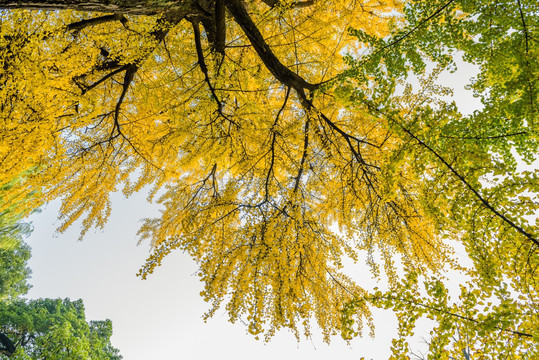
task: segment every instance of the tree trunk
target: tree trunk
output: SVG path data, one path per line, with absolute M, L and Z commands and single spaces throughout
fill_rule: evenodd
M 0 342 L 4 348 L 0 348 L 0 353 L 6 354 L 9 357 L 15 353 L 16 348 L 12 341 L 3 333 L 0 333 Z
M 0 9 L 17 9 L 40 10 L 64 10 L 68 9 L 82 11 L 87 11 L 109 13 L 139 15 L 153 15 L 161 13 L 183 13 L 187 10 L 194 8 L 195 5 L 193 0 L 178 0 L 174 1 L 160 0 L 70 0 L 60 1 L 56 0 L 34 1 L 4 1 L 0 0 Z
M 161 14 L 174 25 L 184 19 L 192 21 L 196 19 L 202 20 L 203 24 L 211 22 L 205 29 L 209 40 L 218 52 L 224 52 L 226 27 L 224 12 L 226 7 L 231 14 L 237 24 L 241 27 L 261 59 L 270 72 L 283 84 L 295 89 L 305 106 L 310 107 L 305 101 L 305 89 L 312 91 L 317 89 L 317 85 L 310 83 L 284 65 L 274 54 L 256 25 L 249 15 L 243 0 L 231 0 L 223 1 L 209 0 L 205 1 L 195 0 L 66 0 L 62 1 L 58 0 L 33 1 L 23 0 L 18 1 L 14 0 L 8 1 L 0 0 L 0 9 L 56 10 L 67 10 L 89 11 L 125 15 L 152 15 Z M 100 17 L 99 21 L 115 20 L 115 17 Z

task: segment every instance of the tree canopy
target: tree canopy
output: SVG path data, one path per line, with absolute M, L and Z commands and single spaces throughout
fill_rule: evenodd
M 112 325 L 111 320 L 86 322 L 82 300 L 72 301 L 68 299 L 40 299 L 36 300 L 18 300 L 10 303 L 0 302 L 0 358 L 30 359 L 103 359 L 118 360 L 122 358 L 118 350 L 112 347 L 109 340 L 112 333 Z
M 28 211 L 51 199 L 63 199 L 61 231 L 82 217 L 82 235 L 91 227 L 103 227 L 110 212 L 110 193 L 121 190 L 127 195 L 151 185 L 150 200 L 157 196 L 164 209 L 160 218 L 146 219 L 140 230 L 141 240 L 149 240 L 153 251 L 139 273 L 143 278 L 151 274 L 169 252 L 181 248 L 200 264 L 199 274 L 205 285 L 202 295 L 211 305 L 209 317 L 224 303 L 231 320 L 247 322 L 250 332 L 268 339 L 281 327 L 310 336 L 310 322 L 315 320 L 327 340 L 339 332 L 346 338 L 361 333 L 363 324 L 372 325 L 370 307 L 393 307 L 400 320 L 400 338 L 394 342 L 395 357 L 408 352 L 404 338 L 411 333 L 416 318 L 426 314 L 440 323 L 431 347 L 434 355 L 452 350 L 457 355 L 464 342 L 449 343 L 455 332 L 485 338 L 466 344 L 502 352 L 499 339 L 515 342 L 514 354 L 537 350 L 537 302 L 538 239 L 536 221 L 528 216 L 537 213 L 538 172 L 518 169 L 518 158 L 531 164 L 537 154 L 537 4 L 533 1 L 376 1 L 281 1 L 201 0 L 197 1 L 94 1 L 0 2 L 3 11 L 0 33 L 0 112 L 3 120 L 0 156 L 4 170 L 0 183 L 5 183 L 21 172 L 34 169 L 5 199 L 9 206 L 39 188 L 43 196 L 27 205 Z M 485 106 L 468 116 L 461 115 L 456 106 L 440 98 L 450 92 L 436 83 L 436 74 L 455 65 L 454 54 L 478 65 L 480 72 L 470 85 Z M 371 274 L 389 279 L 388 291 L 369 291 L 342 271 L 343 260 L 365 254 Z M 441 280 L 444 269 L 463 272 L 471 282 L 462 288 L 463 308 L 453 304 Z M 463 244 L 474 267 L 464 269 L 450 247 L 453 240 Z M 411 73 L 422 79 L 417 90 L 407 82 Z M 484 303 L 494 299 L 500 304 L 492 313 Z

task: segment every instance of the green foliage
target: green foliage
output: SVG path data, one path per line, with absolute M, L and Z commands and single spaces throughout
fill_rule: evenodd
M 17 234 L 12 234 L 11 236 L 2 238 L 1 242 L 4 247 L 8 242 L 10 247 L 4 248 L 0 248 L 0 302 L 8 299 L 12 299 L 27 292 L 29 288 L 27 280 L 30 276 L 31 271 L 27 266 L 27 262 L 31 255 L 29 246 L 20 239 Z
M 111 320 L 86 322 L 82 300 L 72 301 L 68 299 L 39 299 L 37 300 L 17 300 L 10 303 L 0 302 L 0 328 L 3 347 L 0 351 L 0 358 L 10 357 L 17 359 L 100 359 L 121 359 L 120 352 L 109 343 L 112 332 Z
M 13 299 L 20 295 L 25 294 L 29 288 L 27 281 L 32 271 L 27 267 L 27 262 L 31 255 L 29 246 L 24 242 L 24 238 L 30 234 L 31 230 L 30 224 L 21 221 L 21 214 L 16 211 L 15 206 L 0 212 L 0 301 L 4 301 L 8 299 Z M 3 195 L 11 188 L 11 183 L 0 188 L 0 205 L 2 200 Z
M 539 265 L 539 249 L 537 225 L 539 182 L 539 169 L 519 170 L 518 161 L 530 164 L 537 159 L 539 126 L 537 107 L 539 75 L 538 46 L 539 3 L 535 1 L 407 1 L 402 19 L 396 22 L 391 36 L 379 39 L 367 35 L 360 30 L 350 30 L 367 51 L 363 57 L 348 56 L 350 70 L 342 74 L 337 92 L 350 109 L 368 109 L 387 120 L 387 129 L 402 138 L 406 145 L 397 150 L 400 161 L 411 164 L 413 171 L 422 176 L 424 187 L 418 196 L 445 237 L 461 242 L 474 266 L 470 269 L 459 269 L 470 282 L 462 286 L 459 299 L 450 296 L 442 281 L 423 272 L 424 284 L 419 286 L 418 274 L 411 272 L 406 279 L 386 293 L 378 292 L 369 299 L 373 305 L 394 310 L 399 321 L 399 336 L 393 343 L 394 358 L 404 358 L 410 351 L 407 341 L 419 317 L 427 316 L 437 324 L 431 334 L 429 359 L 466 358 L 472 355 L 482 358 L 516 358 L 538 353 L 538 343 L 533 334 L 538 334 L 539 286 L 536 270 Z M 479 73 L 468 86 L 481 101 L 484 107 L 467 116 L 458 113 L 457 105 L 440 100 L 449 92 L 436 84 L 436 76 L 444 69 L 455 70 L 458 56 L 479 66 Z M 407 83 L 412 74 L 421 79 L 419 90 Z

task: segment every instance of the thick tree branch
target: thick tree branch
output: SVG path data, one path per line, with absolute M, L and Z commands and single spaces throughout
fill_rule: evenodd
M 73 10 L 120 14 L 143 15 L 154 15 L 162 13 L 184 13 L 191 6 L 192 0 L 166 1 L 132 0 L 131 1 L 119 0 L 53 0 L 35 1 L 13 0 L 0 1 L 0 9 L 7 9 L 46 10 Z
M 215 0 L 215 12 L 214 16 L 215 22 L 215 40 L 214 47 L 215 51 L 224 55 L 224 51 L 226 42 L 226 13 L 225 0 Z
M 89 19 L 84 19 L 67 25 L 66 29 L 69 31 L 79 31 L 87 27 L 93 26 L 114 21 L 119 21 L 123 24 L 127 23 L 127 18 L 122 14 L 110 14 L 112 15 L 107 15 Z
M 285 85 L 292 87 L 299 95 L 304 94 L 304 90 L 315 91 L 318 87 L 318 85 L 307 82 L 300 76 L 281 63 L 274 54 L 255 23 L 253 22 L 241 0 L 227 0 L 226 6 L 236 22 L 242 29 L 262 61 L 275 78 Z
M 205 63 L 201 40 L 200 30 L 198 23 L 195 19 L 192 23 L 193 30 L 198 63 L 199 67 L 204 75 L 204 80 L 208 86 L 211 93 L 212 97 L 215 101 L 217 105 L 217 111 L 219 115 L 228 121 L 232 124 L 238 126 L 238 124 L 228 117 L 223 111 L 223 105 L 218 97 L 214 87 L 211 83 L 207 67 Z
M 315 1 L 313 0 L 307 0 L 303 1 L 297 1 L 289 5 L 293 8 L 303 8 L 308 7 L 314 5 Z M 272 8 L 273 8 L 279 5 L 280 1 L 281 0 L 262 0 L 265 4 Z
M 306 89 L 312 91 L 317 89 L 319 85 L 309 83 L 281 63 L 273 53 L 260 32 L 248 14 L 245 8 L 240 0 L 229 0 L 227 3 L 227 8 L 247 36 L 261 59 L 270 72 L 283 84 L 295 90 L 305 111 L 316 110 L 311 101 L 307 97 L 304 90 Z M 367 171 L 367 167 L 371 166 L 365 162 L 360 153 L 354 146 L 351 141 L 362 143 L 377 147 L 376 145 L 349 135 L 340 129 L 323 114 L 319 114 L 321 118 L 336 131 L 342 135 L 347 143 L 354 157 L 362 166 L 363 172 L 370 186 L 374 189 L 374 185 Z
M 116 105 L 114 113 L 114 122 L 118 132 L 121 133 L 119 121 L 119 113 L 123 102 L 130 86 L 134 78 L 135 73 L 137 72 L 138 68 L 135 64 L 129 64 L 126 68 L 123 82 L 122 91 Z

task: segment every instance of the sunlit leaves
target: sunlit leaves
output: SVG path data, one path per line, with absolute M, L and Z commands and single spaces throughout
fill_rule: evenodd
M 297 337 L 310 334 L 310 321 L 317 321 L 326 339 L 340 332 L 346 339 L 360 334 L 363 322 L 370 324 L 369 302 L 396 308 L 400 318 L 399 335 L 394 344 L 395 354 L 409 351 L 405 341 L 420 313 L 405 303 L 371 294 L 343 274 L 342 263 L 364 253 L 374 276 L 388 275 L 390 287 L 407 299 L 420 296 L 417 278 L 400 281 L 397 275 L 402 267 L 431 275 L 449 266 L 460 270 L 445 239 L 461 240 L 476 268 L 469 272 L 487 299 L 506 276 L 517 291 L 538 286 L 532 271 L 538 259 L 533 242 L 534 225 L 518 217 L 535 212 L 536 174 L 517 172 L 513 149 L 531 161 L 537 148 L 535 116 L 536 77 L 533 4 L 508 2 L 501 3 L 420 1 L 411 3 L 336 1 L 297 2 L 279 1 L 244 2 L 230 0 L 225 18 L 218 18 L 215 1 L 188 10 L 151 16 L 65 12 L 33 13 L 18 11 L 1 14 L 8 26 L 2 28 L 2 130 L 6 140 L 0 148 L 5 183 L 24 170 L 35 169 L 7 200 L 7 207 L 36 188 L 44 192 L 41 201 L 62 198 L 60 231 L 82 218 L 82 235 L 92 227 L 103 227 L 111 211 L 110 194 L 119 190 L 127 196 L 147 186 L 163 207 L 161 217 L 145 220 L 140 230 L 141 240 L 148 240 L 154 250 L 139 273 L 146 278 L 173 249 L 187 251 L 198 263 L 204 299 L 212 304 L 208 317 L 223 305 L 232 321 L 244 321 L 251 333 L 269 338 L 280 328 L 290 328 Z M 436 84 L 437 74 L 453 65 L 452 48 L 465 52 L 465 58 L 482 66 L 472 86 L 486 107 L 470 116 L 459 115 L 457 107 L 440 99 L 451 91 Z M 442 283 L 432 280 L 427 286 L 423 309 L 440 308 L 439 326 L 432 350 L 441 355 L 456 327 L 447 313 L 455 313 Z M 514 326 L 514 319 L 501 318 L 476 320 L 489 326 Z M 420 78 L 418 91 L 405 83 L 411 71 Z M 487 177 L 502 175 L 488 187 L 482 185 Z M 498 43 L 510 44 L 514 51 L 503 53 Z M 529 306 L 537 292 L 523 293 Z M 217 20 L 225 22 L 225 28 L 218 30 Z M 223 49 L 216 38 L 226 39 Z
M 7 12 L 2 15 L 10 26 L 2 29 L 5 41 L 11 41 L 22 63 L 6 58 L 4 79 L 12 85 L 3 87 L 4 99 L 13 98 L 20 116 L 29 116 L 37 127 L 29 133 L 14 114 L 4 116 L 10 139 L 2 149 L 7 156 L 4 164 L 13 174 L 32 167 L 39 170 L 27 179 L 24 186 L 43 189 L 43 201 L 62 197 L 60 232 L 79 218 L 85 233 L 91 226 L 103 227 L 110 212 L 109 193 L 122 190 L 127 196 L 149 184 L 164 206 L 162 218 L 146 220 L 139 233 L 150 241 L 154 251 L 140 273 L 146 277 L 173 248 L 186 250 L 200 263 L 200 276 L 205 285 L 203 297 L 213 305 L 210 315 L 223 303 L 232 319 L 246 321 L 252 333 L 270 337 L 281 327 L 291 328 L 297 336 L 310 333 L 310 322 L 315 318 L 327 340 L 340 329 L 340 311 L 352 296 L 364 291 L 340 272 L 345 257 L 356 257 L 358 234 L 367 233 L 360 247 L 373 251 L 384 242 L 386 270 L 395 272 L 391 256 L 395 247 L 414 263 L 438 268 L 438 243 L 429 231 L 418 235 L 421 212 L 414 206 L 415 189 L 398 189 L 392 184 L 395 173 L 389 170 L 379 175 L 379 165 L 388 161 L 376 146 L 384 142 L 398 147 L 386 138 L 387 134 L 365 114 L 343 114 L 330 93 L 308 94 L 311 105 L 307 108 L 305 94 L 276 78 L 276 70 L 269 67 L 237 23 L 227 18 L 225 56 L 213 50 L 212 28 L 203 17 L 105 15 L 70 12 L 31 13 L 27 12 Z M 392 11 L 399 7 L 396 3 L 327 1 L 301 7 L 282 2 L 273 7 L 261 2 L 249 3 L 248 13 L 279 62 L 310 83 L 319 84 L 332 78 L 345 68 L 342 51 L 353 51 L 356 45 L 348 33 L 348 27 L 360 27 L 373 36 L 385 36 Z M 367 305 L 357 309 L 357 321 L 371 321 Z M 433 240 L 432 248 L 425 253 L 420 242 Z M 360 129 L 366 133 L 353 140 L 348 134 Z M 346 233 L 340 234 L 331 227 L 336 223 Z M 196 29 L 205 29 L 198 40 Z M 373 216 L 358 216 L 369 211 Z

